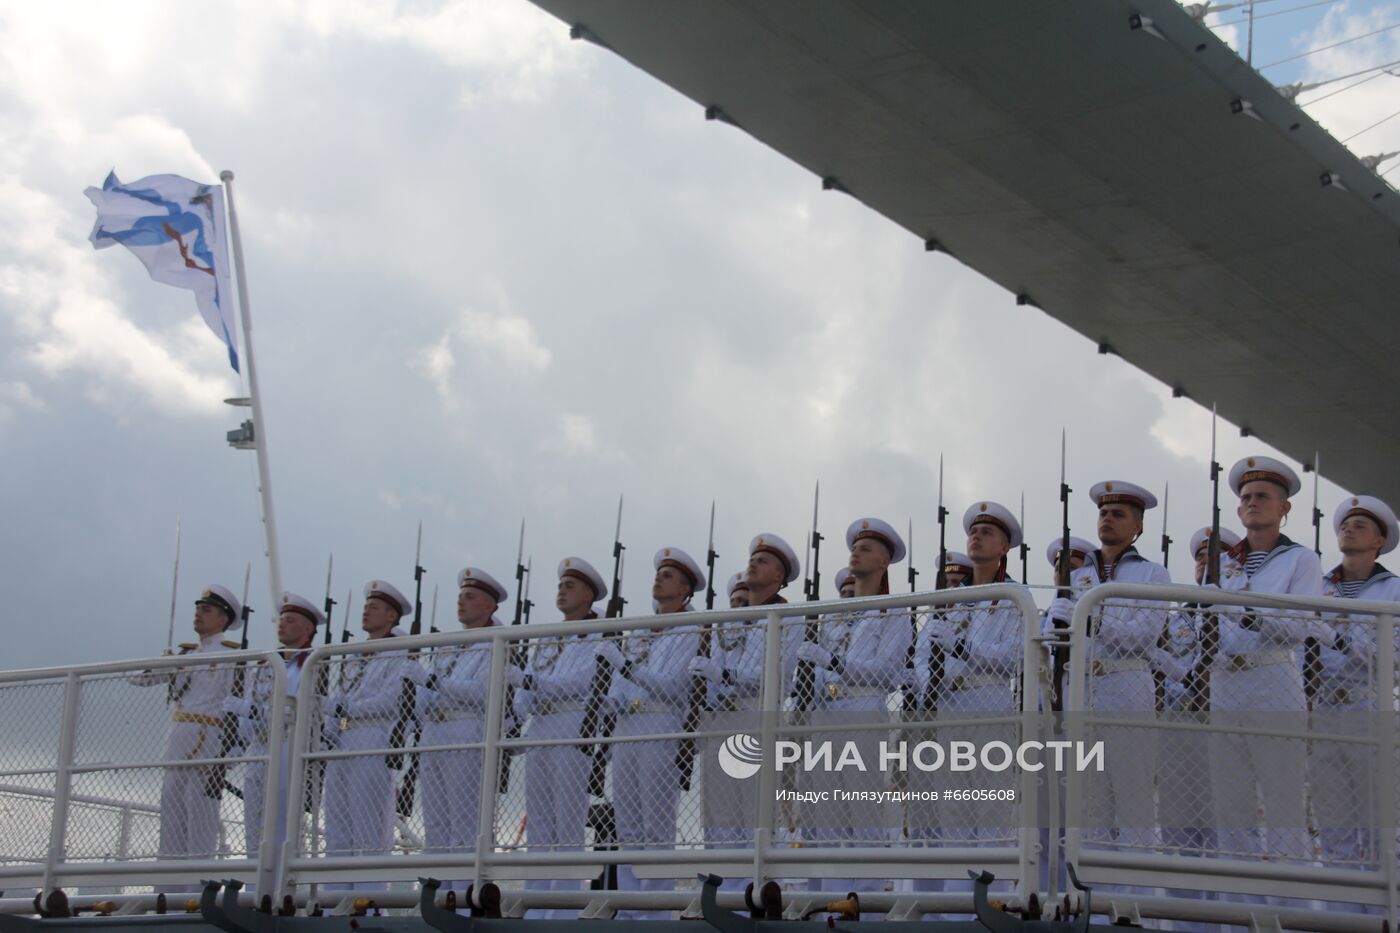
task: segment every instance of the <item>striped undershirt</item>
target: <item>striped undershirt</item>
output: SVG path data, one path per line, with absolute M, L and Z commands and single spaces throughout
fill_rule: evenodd
M 1345 598 L 1357 598 L 1365 584 L 1367 580 L 1341 580 L 1338 584 L 1340 595 Z
M 1256 572 L 1267 558 L 1270 552 L 1264 551 L 1251 551 L 1247 556 L 1244 567 L 1246 575 L 1250 577 Z

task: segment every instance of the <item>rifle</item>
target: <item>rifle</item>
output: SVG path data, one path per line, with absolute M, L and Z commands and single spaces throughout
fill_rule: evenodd
M 1215 613 L 1207 611 L 1203 614 L 1200 631 L 1200 655 L 1189 676 L 1188 707 L 1192 712 L 1207 712 L 1210 706 L 1210 669 L 1219 647 L 1219 620 Z M 1219 479 L 1221 470 L 1216 450 L 1217 409 L 1212 405 L 1212 440 L 1210 470 L 1209 474 L 1212 484 L 1212 522 L 1207 551 L 1207 563 L 1204 583 L 1218 587 L 1220 578 L 1220 528 Z
M 336 602 L 331 595 L 333 564 L 333 553 L 329 557 L 328 564 L 326 590 L 324 601 L 324 612 L 326 620 L 326 629 L 324 637 L 324 644 L 329 645 L 332 639 L 331 626 L 331 621 L 333 617 L 333 608 Z
M 223 719 L 218 758 L 223 759 L 228 757 L 242 744 L 239 739 L 238 716 L 232 712 L 225 712 Z M 232 787 L 226 779 L 228 765 L 218 764 L 208 768 L 205 773 L 205 794 L 211 798 L 220 800 L 224 790 Z M 247 651 L 248 647 L 248 626 L 252 612 L 247 603 L 248 592 L 251 572 L 251 561 L 246 563 L 241 605 L 242 630 L 239 650 Z M 231 696 L 241 696 L 245 695 L 245 663 L 239 662 L 234 666 Z M 242 797 L 242 793 L 235 790 L 236 795 Z
M 167 656 L 173 653 L 173 638 L 175 623 L 179 568 L 181 536 L 181 519 L 177 514 L 176 540 L 169 624 L 166 652 Z M 173 675 L 167 683 L 167 705 L 175 703 L 175 678 Z
M 804 591 L 808 602 L 819 600 L 820 578 L 819 559 L 822 536 L 818 531 L 819 495 L 819 480 L 814 491 L 814 506 L 812 528 L 807 552 L 808 562 L 808 574 L 804 582 Z M 800 713 L 810 709 L 815 699 L 815 666 L 812 662 L 799 660 L 796 668 L 792 693 L 795 699 L 795 709 Z M 815 617 L 809 615 L 804 632 L 804 641 L 815 644 L 819 639 L 818 623 Z
M 353 637 L 349 630 L 349 626 L 353 597 L 353 588 L 347 590 L 347 598 L 345 602 L 345 611 L 340 642 L 343 644 L 348 642 Z M 328 620 L 328 629 L 329 627 L 329 618 Z
M 1163 508 L 1162 516 L 1163 520 L 1161 542 L 1164 570 L 1167 566 L 1172 540 L 1168 534 L 1169 483 L 1164 483 Z M 1165 711 L 1165 676 L 1160 670 L 1153 670 L 1152 674 L 1154 685 L 1154 707 L 1158 713 Z M 1160 650 L 1165 648 L 1168 642 L 1169 625 L 1165 623 L 1157 641 L 1157 648 Z
M 530 599 L 529 595 L 532 577 L 532 564 L 533 560 L 532 555 L 527 559 L 526 568 L 526 576 L 523 624 L 528 625 L 530 622 L 531 611 L 534 604 Z M 522 665 L 525 651 L 523 644 L 517 647 L 521 660 Z
M 404 749 L 409 726 L 413 727 L 413 746 L 417 745 L 421 737 L 422 724 L 416 713 L 416 685 L 405 677 L 400 698 L 400 715 L 389 735 L 389 748 Z M 405 758 L 409 758 L 409 767 L 405 770 L 404 777 L 396 794 L 396 814 L 404 820 L 411 816 L 414 804 L 413 797 L 416 786 L 417 770 L 417 756 L 411 753 L 397 752 L 385 756 L 386 765 L 392 770 L 398 770 L 404 766 Z M 410 636 L 418 636 L 422 630 L 422 605 L 421 600 L 422 580 L 425 570 L 421 564 L 422 521 L 418 526 L 414 574 L 415 582 L 414 619 L 410 627 Z M 420 652 L 418 648 L 409 652 L 409 661 L 415 664 Z
M 1068 598 L 1071 594 L 1069 587 L 1071 570 L 1070 566 L 1071 550 L 1069 515 L 1069 496 L 1072 491 L 1067 484 L 1067 444 L 1066 431 L 1062 428 L 1060 495 L 1062 507 L 1062 539 L 1056 567 L 1057 596 Z M 1058 644 L 1052 650 L 1052 669 L 1051 702 L 1052 710 L 1057 712 L 1063 710 L 1063 699 L 1064 681 L 1068 659 L 1068 645 Z M 1069 626 L 1064 620 L 1054 619 L 1055 627 L 1063 630 Z
M 526 521 L 522 518 L 518 544 L 515 576 L 517 587 L 513 617 L 511 626 L 518 626 L 522 624 L 525 583 L 527 568 L 523 561 L 523 545 Z M 508 741 L 519 739 L 522 732 L 521 723 L 512 716 L 516 687 L 506 683 L 504 713 L 511 720 L 504 737 Z M 502 749 L 500 774 L 498 780 L 498 793 L 503 795 L 507 792 L 515 749 L 507 747 Z M 525 644 L 523 639 L 518 639 L 512 644 L 509 664 L 523 668 L 525 661 Z
M 1321 659 L 1321 646 L 1317 638 L 1309 637 L 1304 640 L 1304 690 L 1309 710 L 1321 685 L 1322 674 Z M 1315 452 L 1311 467 L 1314 477 L 1312 520 L 1315 531 L 1314 551 L 1320 559 L 1321 523 L 1324 514 L 1318 507 L 1320 470 L 1320 452 Z M 1304 470 L 1308 471 L 1309 467 L 1305 465 Z
M 1028 557 L 1030 550 L 1028 543 L 1026 543 L 1024 507 L 1024 491 L 1021 491 L 1019 520 L 1021 525 L 1023 540 L 1019 547 L 1022 573 L 1022 585 L 1028 585 Z
M 907 577 L 911 593 L 915 593 L 917 589 L 916 580 L 918 573 L 915 566 L 912 518 L 908 522 L 907 555 L 908 564 Z M 918 636 L 917 612 L 911 612 L 910 620 L 911 630 L 911 641 L 906 653 L 905 671 L 914 671 Z M 907 714 L 917 709 L 918 703 L 917 689 L 912 683 L 903 690 L 902 707 Z
M 945 657 L 943 648 L 933 637 L 933 632 L 930 628 L 929 636 L 930 655 L 928 665 L 928 677 L 921 704 L 923 710 L 929 712 L 936 710 L 938 689 L 944 677 Z M 947 574 L 946 523 L 949 512 L 944 505 L 944 457 L 940 453 L 937 517 L 939 529 L 939 554 L 935 580 L 935 588 L 940 591 L 947 588 Z M 926 628 L 934 623 L 934 619 L 926 621 Z
M 595 849 L 614 849 L 617 841 L 614 807 L 606 799 L 606 775 L 609 747 L 606 743 L 583 745 L 582 750 L 592 757 L 587 789 L 590 796 L 604 798 L 597 808 L 590 807 L 589 820 L 595 831 Z M 580 727 L 580 738 L 609 738 L 615 726 L 615 716 L 601 714 L 612 682 L 613 668 L 604 657 L 597 657 L 589 698 Z M 623 499 L 620 494 L 613 548 L 614 567 L 606 618 L 621 618 L 626 601 L 621 595 L 625 548 L 620 539 Z M 616 865 L 609 864 L 596 882 L 601 888 L 612 889 L 616 888 Z M 608 634 L 605 638 L 617 638 Z
M 708 684 L 703 677 L 697 675 L 692 678 L 686 715 L 682 727 L 683 732 L 695 732 L 704 711 Z M 682 739 L 678 747 L 676 763 L 680 773 L 680 786 L 683 791 L 689 790 L 696 752 L 696 740 L 692 737 Z M 714 569 L 718 555 L 714 548 L 715 503 L 712 499 L 707 550 L 707 571 L 705 605 L 707 611 L 713 609 L 716 593 L 713 585 Z M 707 658 L 711 657 L 712 624 L 707 623 L 702 629 L 697 655 Z

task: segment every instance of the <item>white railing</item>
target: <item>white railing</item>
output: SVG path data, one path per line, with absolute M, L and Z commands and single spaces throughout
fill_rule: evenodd
M 285 674 L 277 654 L 269 652 L 226 652 L 0 673 L 0 699 L 13 723 L 0 754 L 0 783 L 13 801 L 22 796 L 43 802 L 42 852 L 6 852 L 0 862 L 0 884 L 8 891 L 27 888 L 46 890 L 67 886 L 137 887 L 168 883 L 195 890 L 202 875 L 238 871 L 257 878 L 264 891 L 270 889 L 274 875 L 270 860 L 241 851 L 242 806 L 226 790 L 225 774 L 238 765 L 264 767 L 274 774 L 279 765 L 281 739 L 267 756 L 197 753 L 179 762 L 167 758 L 174 697 L 162 687 L 171 677 L 200 676 L 258 665 L 270 672 L 271 700 L 279 710 L 286 704 Z M 201 852 L 174 843 L 139 847 L 132 842 L 133 819 L 139 815 L 156 819 L 162 828 L 174 827 L 182 817 L 162 809 L 162 785 L 171 774 L 220 775 L 219 802 L 212 816 L 213 837 Z M 17 813 L 10 807 L 0 834 L 18 846 L 35 831 L 33 813 Z M 108 846 L 102 810 L 119 814 L 114 839 Z M 276 782 L 267 782 L 268 814 L 276 814 Z M 280 717 L 272 725 L 280 737 Z
M 1085 882 L 1093 884 L 1208 892 L 1276 906 L 1290 899 L 1292 923 L 1321 930 L 1343 910 L 1396 911 L 1396 745 L 1395 604 L 1345 599 L 1294 597 L 1183 586 L 1113 583 L 1091 589 L 1078 600 L 1071 626 L 1067 703 L 1066 730 L 1072 737 L 1106 731 L 1120 736 L 1119 746 L 1140 753 L 1113 769 L 1114 745 L 1110 742 L 1108 774 L 1068 774 L 1064 852 Z M 1123 671 L 1095 651 L 1095 625 L 1122 624 L 1136 612 L 1194 631 L 1245 622 L 1253 650 L 1230 654 L 1228 641 L 1217 640 L 1214 657 L 1202 664 L 1200 644 L 1187 646 L 1181 667 L 1212 671 L 1203 691 L 1192 677 L 1185 686 L 1186 711 L 1131 709 Z M 1161 820 L 1139 838 L 1105 833 L 1091 797 L 1101 806 L 1117 781 L 1121 790 L 1134 784 L 1133 765 L 1145 757 L 1158 760 L 1134 798 L 1163 817 L 1168 797 L 1189 788 L 1187 803 L 1198 815 L 1195 838 L 1172 838 Z M 1327 641 L 1330 626 L 1344 624 L 1351 632 L 1361 628 L 1370 653 L 1368 682 L 1347 689 L 1332 686 L 1318 661 L 1307 659 L 1303 633 Z M 1317 767 L 1320 754 L 1339 751 L 1371 763 L 1350 776 L 1362 785 L 1359 825 L 1327 827 L 1318 806 L 1320 798 L 1340 791 L 1324 785 Z M 1365 840 L 1369 851 L 1350 862 L 1325 852 L 1329 830 Z M 1264 815 L 1260 821 L 1253 806 L 1233 813 L 1223 799 L 1245 793 L 1253 804 L 1256 782 Z M 1171 916 L 1171 904 L 1156 903 L 1157 916 Z M 1351 695 L 1352 702 L 1338 705 L 1328 698 Z
M 1015 800 L 992 815 L 1004 832 L 954 831 L 892 788 L 884 834 L 783 801 L 822 786 L 776 766 L 779 742 L 851 738 L 855 743 L 968 735 L 1092 740 L 1100 732 L 1276 737 L 1305 743 L 1333 739 L 1395 762 L 1394 604 L 1227 593 L 1193 587 L 1110 584 L 1081 594 L 1068 638 L 1067 714 L 1043 711 L 1050 643 L 1027 588 L 1006 584 L 974 589 L 649 617 L 503 627 L 319 647 L 306 660 L 287 735 L 280 715 L 269 715 L 266 750 L 198 762 L 268 775 L 258 806 L 262 843 L 249 853 L 241 831 L 245 804 L 227 795 L 219 805 L 226 836 L 216 851 L 167 857 L 124 838 L 98 847 L 74 809 L 97 800 L 131 814 L 150 814 L 158 798 L 157 777 L 180 767 L 157 748 L 171 718 L 158 691 L 130 692 L 131 676 L 242 661 L 274 672 L 270 709 L 286 706 L 284 667 L 277 653 L 230 653 L 0 674 L 0 697 L 14 713 L 0 733 L 0 783 L 52 803 L 43 841 L 0 854 L 0 883 L 8 892 L 69 886 L 193 885 L 202 877 L 247 877 L 259 892 L 292 890 L 301 902 L 332 885 L 362 892 L 427 875 L 505 888 L 511 908 L 594 906 L 679 909 L 692 905 L 697 872 L 751 880 L 831 879 L 829 892 L 787 893 L 791 913 L 830 898 L 838 878 L 897 883 L 893 891 L 862 891 L 864 908 L 901 918 L 970 906 L 966 868 L 987 869 L 1015 887 L 1001 898 L 1023 904 L 1031 891 L 1058 896 L 1057 867 L 1068 859 L 1091 884 L 1134 887 L 1112 899 L 1135 903 L 1143 915 L 1226 922 L 1260 906 L 1139 891 L 1157 888 L 1259 898 L 1281 894 L 1395 913 L 1395 768 L 1375 768 L 1375 807 L 1366 825 L 1377 859 L 1322 867 L 1307 858 L 1257 858 L 1199 842 L 1191 852 L 1153 836 L 1134 844 L 1088 832 L 1094 775 L 1066 774 L 1062 794 L 1039 795 L 1034 772 L 1014 773 Z M 1291 728 L 1140 715 L 1095 700 L 1103 685 L 1089 621 L 1130 601 L 1147 601 L 1167 616 L 1193 604 L 1345 616 L 1375 626 L 1375 694 L 1385 699 L 1367 734 L 1335 736 L 1306 721 Z M 506 672 L 535 656 L 563 659 L 575 636 L 618 636 L 626 650 L 693 652 L 698 626 L 723 643 L 753 639 L 753 669 L 706 688 L 704 716 L 679 726 L 678 706 L 616 699 L 606 709 L 657 714 L 657 728 L 637 729 L 640 718 L 586 743 L 609 750 L 613 761 L 588 812 L 600 817 L 625 794 L 633 765 L 648 747 L 664 762 L 683 741 L 694 740 L 696 755 L 689 790 L 631 785 L 670 822 L 661 836 L 626 828 L 610 839 L 606 819 L 550 837 L 548 804 L 527 815 L 528 770 L 553 758 L 578 763 L 580 702 L 528 706 Z M 415 747 L 411 717 L 401 741 L 388 726 L 400 717 L 347 707 L 344 724 L 332 703 L 379 668 L 443 673 L 454 660 L 476 672 L 481 687 L 458 715 L 428 712 L 425 686 L 414 689 L 422 733 Z M 818 678 L 809 712 L 794 708 L 794 651 L 812 631 L 821 645 L 846 645 L 861 618 L 899 645 L 916 644 L 914 675 L 897 683 L 885 673 Z M 971 603 L 996 600 L 1016 641 L 996 673 L 978 673 L 964 644 L 948 648 L 946 673 L 935 674 L 926 654 L 940 631 L 969 634 Z M 725 834 L 706 820 L 706 796 L 721 786 L 716 748 L 740 728 L 756 737 L 761 764 L 735 805 L 746 811 Z M 380 792 L 403 782 L 416 763 L 420 785 L 383 845 L 327 842 L 353 817 L 393 804 Z M 446 786 L 454 812 L 474 814 L 469 837 L 444 844 L 423 816 L 443 795 L 444 762 L 454 761 L 458 777 Z M 1357 930 L 1373 918 L 1327 913 L 1296 904 L 1267 908 L 1294 928 Z M 612 864 L 626 864 L 651 890 L 588 892 L 580 884 Z M 740 675 L 757 675 L 747 699 L 722 701 Z M 903 692 L 937 696 L 933 702 L 901 703 Z M 978 689 L 997 701 L 978 709 Z M 1041 832 L 1047 826 L 1052 848 L 1041 851 Z M 544 727 L 576 715 L 562 731 Z

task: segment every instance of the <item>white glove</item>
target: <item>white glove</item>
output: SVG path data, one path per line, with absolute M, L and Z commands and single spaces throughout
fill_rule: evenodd
M 222 708 L 225 712 L 230 713 L 243 718 L 250 718 L 253 710 L 253 704 L 245 698 L 231 695 L 225 698 L 222 702 Z
M 596 656 L 605 659 L 615 669 L 619 670 L 625 665 L 626 661 L 622 652 L 611 639 L 602 639 L 596 649 Z
M 832 659 L 832 653 L 815 642 L 803 642 L 798 646 L 797 655 L 800 660 L 809 662 L 819 667 L 825 668 L 829 667 Z
M 427 682 L 431 673 L 420 664 L 415 662 L 410 662 L 406 667 L 404 674 L 404 679 L 408 680 L 418 686 L 424 686 Z
M 525 680 L 525 673 L 523 669 L 509 664 L 505 669 L 505 676 L 509 684 L 514 687 L 521 688 Z
M 717 659 L 697 655 L 690 659 L 688 667 L 691 674 L 703 677 L 708 681 L 717 683 L 721 681 L 723 676 L 722 669 Z
M 1067 597 L 1056 597 L 1051 603 L 1048 612 L 1050 618 L 1059 620 L 1067 625 L 1073 618 L 1075 602 Z

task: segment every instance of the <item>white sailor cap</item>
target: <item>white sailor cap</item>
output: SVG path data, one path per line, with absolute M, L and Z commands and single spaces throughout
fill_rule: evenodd
M 846 542 L 848 549 L 854 548 L 855 542 L 863 538 L 872 538 L 884 544 L 891 553 L 891 563 L 897 563 L 903 559 L 906 553 L 906 547 L 901 537 L 891 525 L 877 518 L 861 518 L 851 523 L 846 532 Z
M 1018 521 L 1011 511 L 998 503 L 988 500 L 976 502 L 966 510 L 963 519 L 964 532 L 970 534 L 973 526 L 980 524 L 991 524 L 1002 529 L 1007 536 L 1011 548 L 1018 548 L 1022 541 L 1022 530 Z
M 574 577 L 586 583 L 594 590 L 594 602 L 604 599 L 608 593 L 608 586 L 599 572 L 587 561 L 578 557 L 565 557 L 558 565 L 557 574 L 560 579 L 567 577 Z
M 1071 555 L 1077 555 L 1082 559 L 1087 559 L 1087 556 L 1095 550 L 1095 545 L 1083 538 L 1072 536 L 1070 540 Z M 1047 562 L 1053 567 L 1057 566 L 1060 553 L 1063 543 L 1063 536 L 1057 536 L 1048 543 L 1046 549 Z
M 281 596 L 279 614 L 291 612 L 301 616 L 316 626 L 324 624 L 326 620 L 323 610 L 308 599 L 290 591 L 284 591 Z
M 379 599 L 398 611 L 401 617 L 410 614 L 413 610 L 413 605 L 394 585 L 382 580 L 372 580 L 364 586 L 364 600 Z
M 784 582 L 789 584 L 798 577 L 801 569 L 798 557 L 792 547 L 782 537 L 772 534 L 765 533 L 755 536 L 751 541 L 749 547 L 749 556 L 762 551 L 771 553 L 778 557 L 784 565 L 786 570 Z
M 727 585 L 727 597 L 732 597 L 736 590 L 741 590 L 748 591 L 748 586 L 746 581 L 744 572 L 740 571 L 733 574 L 729 579 Z
M 1153 509 L 1159 503 L 1154 494 L 1142 487 L 1132 483 L 1116 480 L 1099 482 L 1092 487 L 1089 494 L 1092 501 L 1098 506 L 1117 503 L 1125 503 L 1143 510 Z
M 1381 554 L 1390 553 L 1400 542 L 1400 535 L 1397 535 L 1397 521 L 1395 513 L 1385 502 L 1373 496 L 1361 495 L 1347 498 L 1339 505 L 1334 514 L 1334 532 L 1339 532 L 1341 524 L 1351 515 L 1362 515 L 1371 519 L 1379 525 L 1385 536 L 1385 542 L 1380 550 Z
M 216 584 L 209 584 L 202 590 L 201 594 L 195 601 L 195 605 L 209 605 L 222 610 L 229 615 L 231 622 L 227 629 L 237 629 L 243 625 L 241 601 L 227 588 Z
M 838 569 L 834 577 L 835 587 L 838 593 L 847 582 L 851 582 L 851 573 L 848 567 L 843 567 Z
M 1301 481 L 1295 472 L 1281 461 L 1265 456 L 1252 456 L 1241 460 L 1232 467 L 1229 473 L 1229 485 L 1233 493 L 1238 496 L 1242 487 L 1247 483 L 1259 480 L 1272 482 L 1284 488 L 1288 497 L 1297 494 L 1301 488 Z
M 1211 526 L 1204 526 L 1193 533 L 1190 539 L 1190 552 L 1194 558 L 1207 543 L 1211 532 Z M 1233 548 L 1240 540 L 1240 536 L 1230 529 L 1223 527 L 1220 530 L 1221 549 Z
M 706 578 L 698 563 L 684 550 L 674 547 L 663 547 L 654 554 L 654 569 L 658 571 L 664 566 L 675 567 L 691 580 L 692 592 L 702 592 L 705 588 Z
M 504 602 L 507 598 L 508 594 L 505 588 L 491 575 L 480 568 L 468 566 L 462 569 L 457 576 L 458 588 L 469 587 L 480 589 L 489 595 L 498 603 Z
M 944 575 L 951 573 L 971 574 L 974 570 L 974 564 L 969 556 L 960 552 L 947 551 L 943 568 Z

